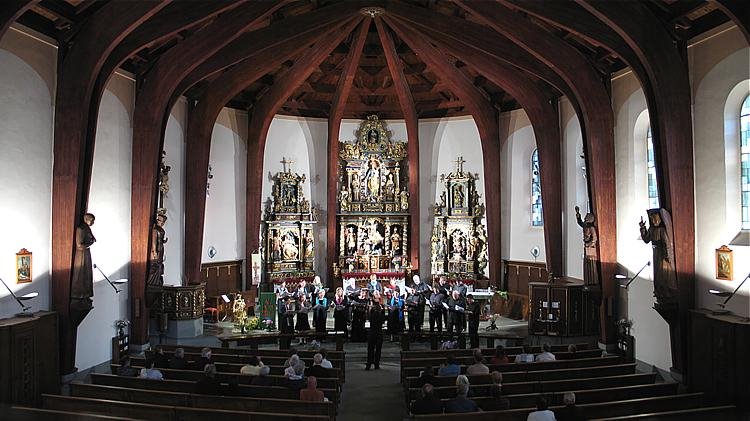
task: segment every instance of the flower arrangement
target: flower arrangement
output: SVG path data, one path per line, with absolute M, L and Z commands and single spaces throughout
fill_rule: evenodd
M 275 328 L 275 327 L 273 319 L 267 318 L 263 320 L 263 327 L 264 325 L 266 331 L 270 332 L 276 329 Z
M 127 319 L 123 319 L 121 320 L 117 320 L 114 325 L 118 330 L 118 334 L 120 338 L 125 337 L 124 328 L 130 325 L 130 323 Z
M 503 291 L 499 290 L 495 292 L 495 295 L 505 300 L 509 299 L 508 298 L 508 293 L 507 291 Z

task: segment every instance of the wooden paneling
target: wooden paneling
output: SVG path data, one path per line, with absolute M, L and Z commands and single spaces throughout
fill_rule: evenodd
M 205 291 L 206 297 L 212 297 L 236 292 L 242 290 L 242 276 L 243 260 L 209 263 L 205 263 L 201 264 L 201 282 L 205 282 Z

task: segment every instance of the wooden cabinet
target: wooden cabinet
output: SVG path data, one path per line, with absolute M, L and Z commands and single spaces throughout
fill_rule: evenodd
M 0 403 L 13 404 L 38 404 L 42 393 L 59 393 L 60 374 L 59 369 L 58 322 L 56 312 L 38 312 L 30 317 L 17 317 L 0 320 Z
M 586 286 L 583 280 L 566 277 L 556 278 L 554 283 L 540 282 L 529 282 L 530 311 L 529 318 L 529 333 L 535 335 L 564 336 L 577 336 L 594 335 L 598 333 L 598 321 L 599 317 L 598 306 L 600 291 L 598 287 Z
M 748 374 L 750 374 L 750 322 L 734 315 L 714 315 L 708 310 L 703 309 L 690 311 L 689 325 L 688 382 L 691 391 L 701 391 L 706 393 L 708 402 L 733 404 L 745 408 L 750 407 L 750 388 L 748 384 Z

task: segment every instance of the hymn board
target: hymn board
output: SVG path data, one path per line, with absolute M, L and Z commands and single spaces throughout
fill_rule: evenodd
M 401 272 L 409 262 L 407 255 L 409 241 L 408 166 L 405 142 L 394 142 L 391 138 L 391 133 L 376 116 L 372 115 L 362 122 L 356 133 L 356 140 L 341 143 L 338 170 L 339 181 L 338 186 L 337 240 L 338 266 L 347 277 L 356 272 L 360 275 L 379 272 Z

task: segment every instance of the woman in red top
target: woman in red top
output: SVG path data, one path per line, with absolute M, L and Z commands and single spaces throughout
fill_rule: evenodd
M 491 358 L 490 363 L 492 365 L 508 364 L 509 362 L 507 355 L 506 356 L 504 348 L 501 344 L 496 347 L 496 352 L 495 356 Z

